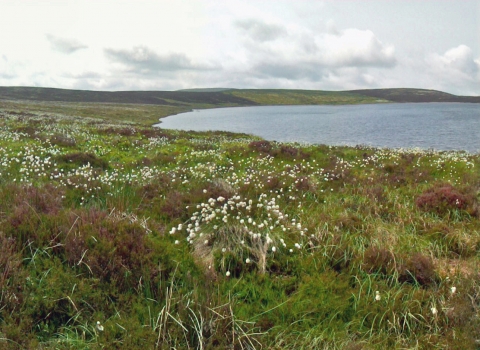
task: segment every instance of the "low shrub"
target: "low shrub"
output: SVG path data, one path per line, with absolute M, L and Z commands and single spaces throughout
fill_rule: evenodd
M 35 213 L 50 214 L 55 214 L 61 211 L 63 199 L 65 193 L 62 189 L 46 183 L 43 187 L 27 186 L 12 188 L 15 194 L 14 201 L 15 208 L 21 207 L 26 205 L 32 209 Z
M 395 257 L 393 253 L 387 249 L 373 246 L 366 249 L 363 259 L 362 269 L 369 273 L 380 273 L 384 275 L 389 275 L 393 273 L 395 269 Z
M 75 147 L 76 145 L 76 140 L 73 138 L 66 135 L 60 134 L 56 134 L 51 137 L 50 138 L 50 142 L 52 145 L 56 145 L 62 147 Z
M 436 280 L 436 276 L 435 267 L 431 259 L 427 256 L 420 253 L 415 253 L 408 258 L 400 268 L 400 272 L 399 277 L 400 282 L 406 282 L 415 284 L 417 283 L 422 286 L 428 286 L 433 284 Z
M 61 162 L 74 165 L 78 167 L 87 165 L 88 163 L 93 168 L 97 168 L 105 170 L 109 168 L 109 163 L 105 160 L 100 158 L 93 154 L 89 153 L 82 153 L 72 153 L 66 154 L 59 156 L 57 160 Z
M 299 149 L 296 148 L 292 146 L 286 145 L 281 145 L 280 148 L 280 153 L 283 155 L 294 158 L 298 156 L 300 152 Z
M 103 134 L 112 135 L 130 136 L 134 135 L 137 131 L 134 127 L 108 127 L 103 129 L 99 129 L 99 132 Z
M 78 266 L 88 275 L 92 275 L 104 283 L 114 285 L 120 292 L 127 292 L 135 289 L 142 280 L 146 281 L 153 285 L 158 284 L 158 279 L 167 279 L 173 268 L 168 258 L 169 254 L 165 249 L 152 243 L 141 224 L 115 219 L 104 211 L 92 209 L 77 212 L 72 224 L 73 229 L 65 236 L 65 256 L 68 263 L 72 266 Z
M 183 218 L 181 217 L 187 218 L 187 214 L 186 208 L 188 201 L 187 197 L 184 193 L 177 191 L 172 191 L 167 194 L 164 202 L 159 209 L 161 214 L 165 216 L 170 219 Z
M 144 137 L 151 138 L 155 137 L 158 138 L 162 138 L 171 139 L 172 137 L 173 136 L 165 132 L 159 128 L 157 128 L 151 127 L 153 128 L 146 129 L 142 129 L 138 130 L 140 134 L 144 136 Z
M 473 196 L 463 193 L 452 185 L 448 184 L 438 184 L 424 191 L 416 200 L 416 206 L 422 210 L 428 212 L 432 212 L 441 215 L 445 215 L 455 210 L 469 210 L 473 215 L 476 211 L 475 200 Z
M 253 150 L 264 153 L 269 153 L 272 149 L 273 148 L 272 144 L 268 141 L 264 140 L 259 140 L 261 141 L 253 141 L 250 143 L 249 143 L 248 147 Z
M 0 290 L 5 291 L 9 279 L 18 274 L 21 267 L 22 262 L 21 255 L 17 252 L 15 239 L 11 237 L 7 237 L 0 231 L 0 271 L 2 271 L 0 274 Z M 1 309 L 1 303 L 0 305 L 0 311 Z

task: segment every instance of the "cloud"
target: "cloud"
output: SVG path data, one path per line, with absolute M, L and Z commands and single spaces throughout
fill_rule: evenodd
M 71 39 L 61 38 L 50 34 L 46 34 L 47 39 L 50 43 L 53 50 L 66 54 L 71 54 L 82 49 L 89 48 L 85 45 L 75 39 Z
M 306 62 L 300 63 L 264 62 L 256 65 L 253 69 L 257 77 L 269 77 L 282 78 L 290 80 L 297 80 L 320 81 L 324 75 L 324 69 L 314 63 Z
M 480 58 L 475 59 L 471 48 L 463 44 L 452 48 L 442 54 L 434 53 L 427 55 L 424 62 L 427 74 L 432 81 L 437 83 L 440 89 L 446 89 L 454 92 L 475 95 L 479 95 L 480 77 Z
M 458 45 L 460 46 L 447 50 L 443 55 L 433 54 L 427 57 L 427 62 L 431 65 L 432 69 L 439 71 L 447 72 L 454 75 L 457 74 L 473 76 L 479 72 L 480 68 L 479 60 L 474 59 L 472 50 L 467 45 Z
M 398 64 L 394 46 L 382 43 L 372 31 L 353 28 L 342 30 L 335 28 L 333 22 L 327 23 L 327 31 L 312 31 L 299 27 L 291 27 L 287 30 L 280 31 L 282 35 L 270 35 L 266 41 L 267 36 L 255 35 L 256 31 L 263 33 L 260 29 L 264 23 L 258 21 L 250 20 L 234 23 L 238 27 L 240 22 L 243 27 L 254 28 L 241 38 L 242 46 L 238 53 L 237 69 L 242 67 L 235 82 L 242 81 L 241 75 L 253 77 L 256 85 L 271 82 L 273 86 L 289 86 L 293 84 L 315 88 L 320 86 L 342 88 L 342 84 L 348 88 L 376 86 L 380 81 L 377 77 L 383 75 L 382 70 L 393 68 Z M 233 62 L 228 62 L 231 68 L 236 61 L 233 56 Z M 233 73 L 235 69 L 229 69 L 226 74 Z
M 248 19 L 244 20 L 240 20 L 235 22 L 235 26 L 239 29 L 249 38 L 254 41 L 263 43 L 264 42 L 272 41 L 287 35 L 287 32 L 285 28 L 279 25 L 275 24 L 270 24 L 260 20 L 254 19 Z
M 0 58 L 0 79 L 7 81 L 8 80 L 14 79 L 17 75 L 18 73 L 19 63 L 10 61 L 6 55 L 1 55 Z
M 331 32 L 322 36 L 319 40 L 319 45 L 322 52 L 320 58 L 323 63 L 330 66 L 341 67 L 359 67 L 363 66 L 380 67 L 392 67 L 396 65 L 395 50 L 394 45 L 385 45 L 369 30 L 360 30 L 355 28 L 351 28 L 340 32 Z
M 197 71 L 208 70 L 216 68 L 215 65 L 203 64 L 194 63 L 185 53 L 172 53 L 165 55 L 160 55 L 147 47 L 143 46 L 138 46 L 129 50 L 123 49 L 105 49 L 104 52 L 108 59 L 121 64 L 131 71 L 146 74 L 166 72 L 188 71 L 189 70 Z

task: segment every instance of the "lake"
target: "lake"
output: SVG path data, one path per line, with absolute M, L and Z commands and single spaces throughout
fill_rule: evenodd
M 165 129 L 193 130 L 198 131 L 219 130 L 251 134 L 273 141 L 309 143 L 333 145 L 365 145 L 377 147 L 400 148 L 417 148 L 443 150 L 464 150 L 474 153 L 480 152 L 480 105 L 472 103 L 387 103 L 383 104 L 351 105 L 333 106 L 329 105 L 311 106 L 265 106 L 224 108 L 200 110 L 180 114 L 161 119 L 161 123 L 156 125 Z

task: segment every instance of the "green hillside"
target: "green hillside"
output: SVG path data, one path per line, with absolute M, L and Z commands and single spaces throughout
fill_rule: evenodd
M 462 97 L 431 90 L 411 89 L 388 89 L 344 91 L 295 90 L 275 89 L 236 89 L 220 88 L 194 89 L 174 91 L 120 91 L 114 92 L 75 90 L 29 87 L 0 87 L 0 102 L 2 106 L 15 110 L 19 105 L 23 111 L 42 111 L 50 113 L 66 113 L 77 116 L 106 118 L 117 121 L 127 121 L 150 125 L 155 123 L 163 117 L 188 111 L 193 109 L 244 106 L 267 105 L 316 105 L 327 104 L 331 105 L 397 102 L 480 102 L 480 97 Z

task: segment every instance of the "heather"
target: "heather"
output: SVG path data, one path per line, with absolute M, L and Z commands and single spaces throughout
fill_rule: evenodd
M 476 348 L 479 338 L 480 277 L 478 273 L 478 254 L 480 246 L 480 163 L 479 154 L 413 149 L 379 149 L 367 147 L 337 147 L 270 142 L 246 135 L 217 132 L 200 133 L 164 130 L 128 122 L 31 111 L 27 113 L 7 109 L 0 111 L 0 346 L 7 349 L 108 349 L 112 348 L 207 349 L 294 349 Z

